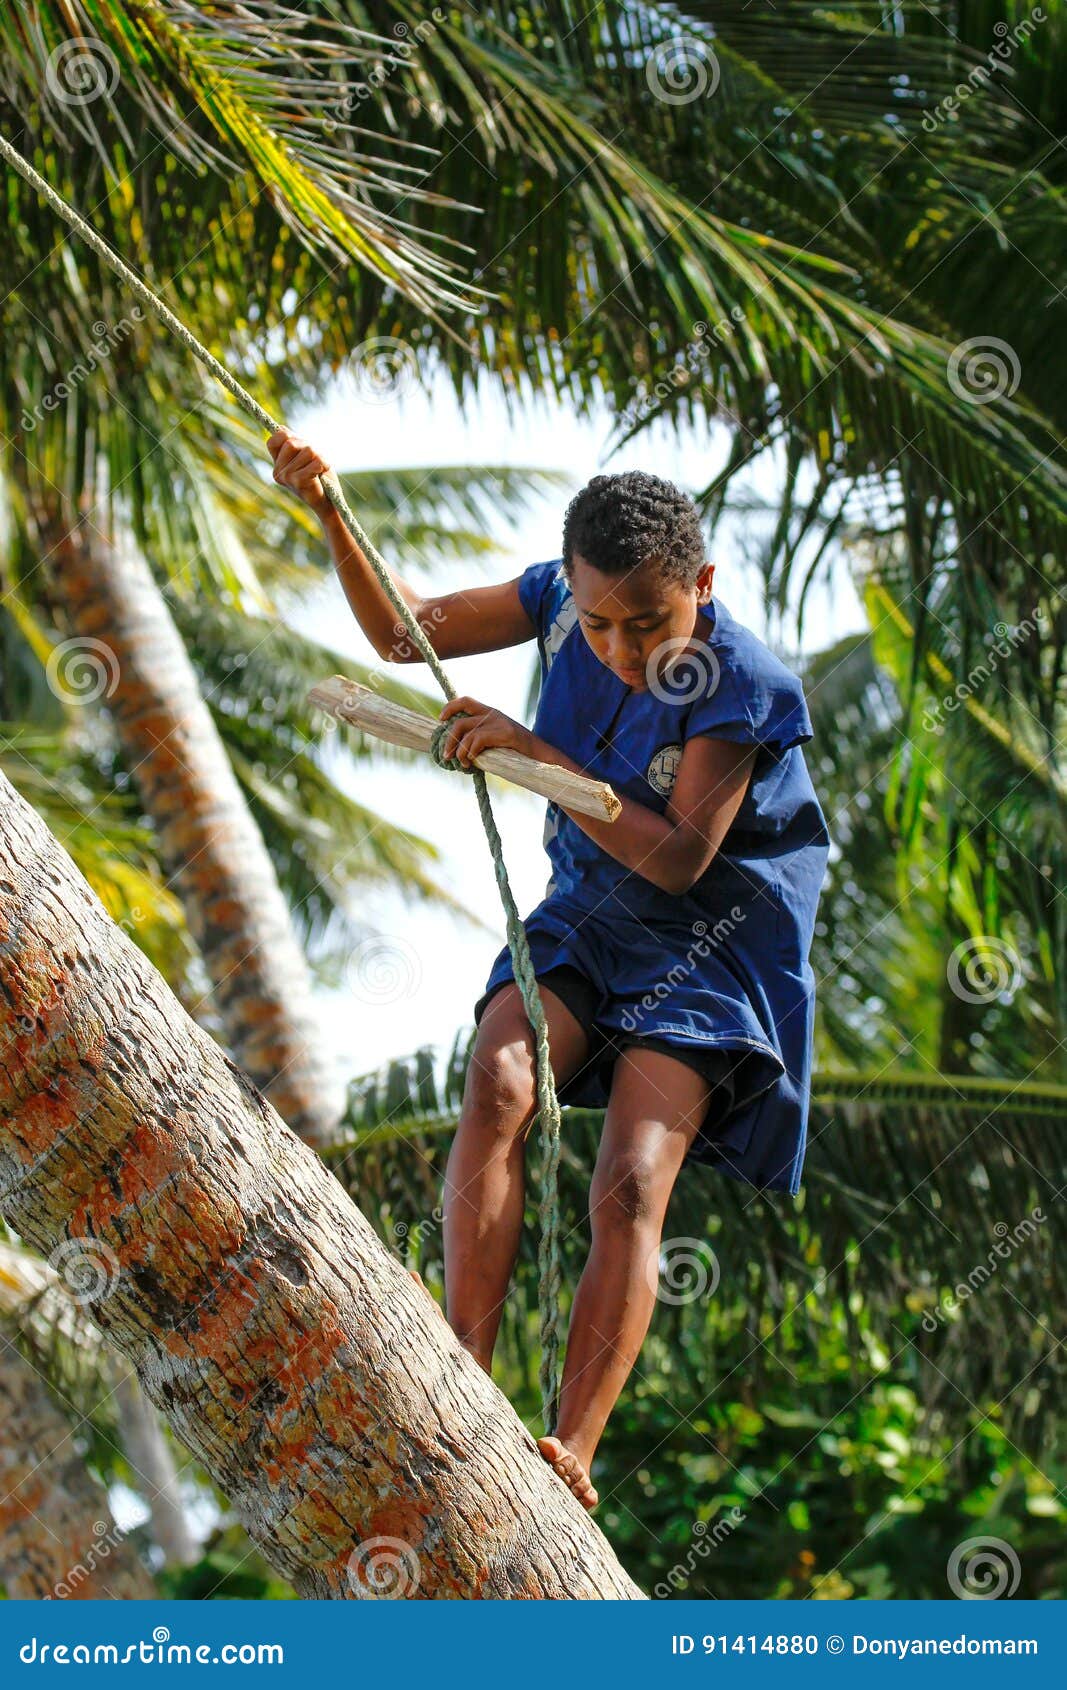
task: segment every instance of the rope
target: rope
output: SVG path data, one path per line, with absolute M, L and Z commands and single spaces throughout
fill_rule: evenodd
M 505 914 L 507 937 L 517 984 L 535 1037 L 537 1091 L 543 1174 L 539 1212 L 540 1226 L 539 1263 L 540 1387 L 545 1434 L 554 1431 L 558 1391 L 561 1268 L 559 1239 L 558 1172 L 560 1153 L 560 1114 L 551 1065 L 547 1025 L 526 935 L 509 881 L 484 773 L 475 767 L 470 772 Z M 65 199 L 0 134 L 0 155 L 50 206 L 219 381 L 246 412 L 271 434 L 281 426 Z M 457 694 L 433 647 L 392 581 L 387 565 L 350 510 L 334 471 L 322 478 L 325 493 L 367 560 L 405 631 L 427 663 L 448 700 Z M 442 763 L 439 749 L 450 724 L 446 721 L 435 730 L 431 753 L 441 767 L 461 768 L 454 759 Z

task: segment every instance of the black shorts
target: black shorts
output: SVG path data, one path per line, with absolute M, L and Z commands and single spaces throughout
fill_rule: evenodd
M 590 1042 L 590 1055 L 587 1066 L 612 1066 L 623 1049 L 630 1047 L 659 1051 L 678 1060 L 710 1081 L 713 1087 L 715 1113 L 721 1117 L 732 1107 L 734 1098 L 734 1068 L 738 1052 L 716 1047 L 699 1047 L 607 1028 L 595 1022 L 601 995 L 592 982 L 578 969 L 569 964 L 560 964 L 536 976 L 538 983 L 551 989 L 580 1023 Z M 515 983 L 507 979 L 480 998 L 474 1008 L 475 1024 L 479 1023 L 487 1005 L 504 987 Z M 565 1101 L 569 1085 L 558 1093 L 561 1101 Z

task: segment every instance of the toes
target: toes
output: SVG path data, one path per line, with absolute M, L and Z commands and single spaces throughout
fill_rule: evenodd
M 566 1471 L 563 1475 L 576 1498 L 589 1509 L 597 1503 L 598 1496 L 585 1469 L 575 1456 L 571 1455 L 566 1465 Z
M 582 1504 L 588 1508 L 594 1507 L 600 1499 L 583 1465 L 573 1453 L 556 1436 L 547 1436 L 538 1440 L 538 1447 L 558 1475 Z
M 571 1455 L 567 1464 L 566 1479 L 571 1488 L 580 1501 L 588 1505 L 597 1501 L 597 1494 L 586 1471 L 577 1458 Z
M 442 1319 L 446 1318 L 444 1313 L 433 1294 L 426 1285 L 418 1271 L 409 1269 L 408 1272 L 410 1277 L 415 1281 L 432 1303 L 435 1310 Z
M 562 1468 L 562 1459 L 567 1452 L 559 1439 L 553 1436 L 546 1436 L 538 1439 L 539 1450 L 548 1462 L 561 1477 L 565 1477 Z

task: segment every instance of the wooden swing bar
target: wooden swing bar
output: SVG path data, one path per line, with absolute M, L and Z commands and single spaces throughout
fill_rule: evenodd
M 376 694 L 373 690 L 337 674 L 309 689 L 308 701 L 328 714 L 386 742 L 428 753 L 436 721 Z M 573 811 L 612 823 L 622 810 L 620 800 L 609 785 L 554 765 L 546 764 L 509 749 L 493 748 L 478 755 L 473 761 L 484 772 L 495 775 Z

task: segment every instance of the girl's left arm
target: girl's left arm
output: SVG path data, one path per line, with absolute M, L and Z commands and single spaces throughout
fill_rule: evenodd
M 710 865 L 738 811 L 748 787 L 758 746 L 700 735 L 686 741 L 671 795 L 664 815 L 622 795 L 622 809 L 615 822 L 600 821 L 559 806 L 590 838 L 623 866 L 639 874 L 669 894 L 680 895 L 688 891 Z M 442 719 L 458 716 L 453 732 L 445 737 L 442 752 L 469 767 L 474 757 L 486 749 L 504 747 L 584 775 L 589 772 L 564 753 L 507 716 L 466 696 L 448 702 L 441 712 Z

